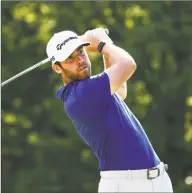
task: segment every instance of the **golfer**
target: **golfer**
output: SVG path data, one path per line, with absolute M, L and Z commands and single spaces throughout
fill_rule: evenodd
M 71 120 L 75 128 L 81 137 L 88 145 L 98 159 L 100 174 L 101 177 L 98 188 L 98 192 L 173 192 L 170 179 L 167 173 L 167 165 L 160 160 L 153 148 L 141 124 L 131 111 L 124 101 L 127 95 L 126 81 L 128 81 L 136 70 L 136 64 L 134 60 L 128 52 L 114 44 L 102 27 L 87 31 L 83 36 L 78 36 L 75 32 L 69 31 L 65 31 L 54 34 L 48 43 L 46 48 L 47 54 L 51 61 L 53 70 L 60 75 L 63 81 L 63 85 L 58 91 L 56 95 L 64 104 L 64 108 L 68 116 Z M 96 52 L 103 55 L 104 65 L 104 71 L 97 75 L 91 76 L 91 63 L 86 51 Z

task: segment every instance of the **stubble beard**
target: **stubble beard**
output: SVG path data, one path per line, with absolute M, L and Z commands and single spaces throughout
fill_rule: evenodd
M 64 76 L 68 78 L 70 80 L 75 81 L 82 80 L 86 78 L 89 78 L 91 75 L 91 67 L 88 65 L 87 64 L 88 72 L 86 75 L 81 75 L 81 71 L 76 71 L 76 73 L 70 72 L 70 71 L 63 68 L 62 69 L 62 74 L 66 74 Z

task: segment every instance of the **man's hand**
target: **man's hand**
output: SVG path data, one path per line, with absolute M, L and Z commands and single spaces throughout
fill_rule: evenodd
M 95 28 L 97 29 L 89 30 L 83 35 L 81 36 L 80 37 L 83 42 L 90 42 L 90 46 L 86 46 L 85 49 L 88 51 L 94 52 L 98 52 L 97 48 L 98 48 L 99 43 L 102 41 L 108 43 L 113 43 L 112 41 L 107 34 L 105 29 L 101 28 Z

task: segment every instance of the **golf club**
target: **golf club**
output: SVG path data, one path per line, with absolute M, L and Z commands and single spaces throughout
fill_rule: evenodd
M 30 67 L 14 76 L 7 80 L 1 83 L 1 87 L 5 86 L 6 85 L 12 81 L 25 74 L 29 72 L 42 65 L 50 61 L 50 59 L 48 58 L 46 59 L 45 59 L 38 63 Z

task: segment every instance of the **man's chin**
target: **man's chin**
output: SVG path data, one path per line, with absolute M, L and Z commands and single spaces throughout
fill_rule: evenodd
M 90 73 L 89 69 L 85 69 L 81 71 L 80 70 L 79 77 L 81 80 L 86 78 L 90 77 Z
M 90 74 L 86 74 L 86 75 L 79 77 L 79 80 L 82 80 L 90 77 Z

